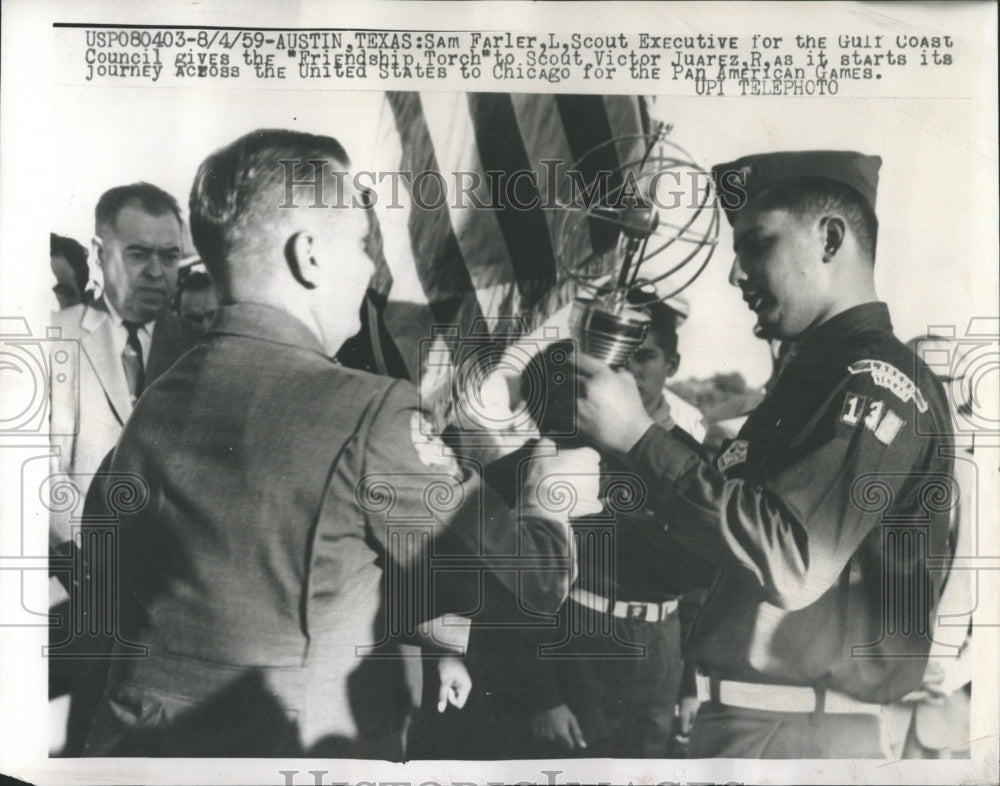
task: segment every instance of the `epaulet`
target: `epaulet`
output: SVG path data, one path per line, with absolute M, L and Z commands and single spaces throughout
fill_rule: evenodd
M 914 401 L 918 409 L 922 413 L 928 410 L 927 402 L 915 383 L 911 380 L 909 376 L 888 362 L 874 359 L 863 359 L 849 365 L 848 369 L 851 374 L 857 374 L 870 373 L 875 384 L 888 389 L 903 401 Z

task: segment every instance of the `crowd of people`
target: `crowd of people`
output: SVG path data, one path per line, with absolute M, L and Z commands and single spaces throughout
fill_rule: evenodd
M 146 182 L 105 192 L 96 206 L 93 250 L 53 233 L 50 246 L 58 328 L 83 349 L 74 384 L 52 389 L 51 414 L 57 469 L 86 500 L 82 522 L 62 508 L 51 517 L 50 546 L 55 557 L 75 554 L 82 570 L 56 575 L 51 604 L 61 610 L 52 640 L 78 656 L 50 662 L 50 698 L 70 698 L 57 753 L 96 756 L 305 756 L 359 758 L 503 759 L 569 757 L 894 758 L 959 750 L 917 739 L 914 707 L 968 690 L 968 680 L 940 676 L 968 650 L 966 631 L 948 652 L 932 649 L 940 598 L 960 585 L 928 569 L 927 556 L 953 553 L 961 529 L 958 505 L 926 507 L 927 486 L 954 477 L 949 406 L 944 390 L 897 337 L 873 286 L 879 158 L 838 151 L 759 154 L 715 167 L 721 204 L 734 231 L 731 281 L 781 354 L 765 396 L 735 437 L 711 452 L 664 385 L 680 366 L 676 310 L 651 302 L 648 336 L 622 370 L 573 352 L 573 386 L 553 389 L 574 396 L 572 439 L 551 440 L 537 411 L 538 434 L 503 452 L 432 428 L 412 383 L 348 367 L 335 358 L 355 334 L 374 265 L 366 252 L 372 225 L 369 209 L 289 210 L 285 164 L 298 161 L 291 182 L 307 205 L 317 184 L 315 162 L 329 163 L 328 177 L 351 164 L 333 138 L 288 131 L 256 131 L 207 156 L 193 179 L 188 218 L 199 261 L 184 260 L 182 212 L 175 197 Z M 96 638 L 78 636 L 79 599 L 92 580 L 112 583 L 111 626 Z M 116 560 L 86 552 L 88 522 L 115 522 Z M 134 504 L 121 506 L 110 489 L 123 480 L 134 485 Z M 567 486 L 576 504 L 557 504 Z

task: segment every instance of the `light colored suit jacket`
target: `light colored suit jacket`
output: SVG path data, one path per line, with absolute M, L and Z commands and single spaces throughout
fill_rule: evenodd
M 51 484 L 50 546 L 58 546 L 71 538 L 71 516 L 79 515 L 92 476 L 106 455 L 115 445 L 133 406 L 120 354 L 114 347 L 112 319 L 99 301 L 95 304 L 82 304 L 53 313 L 51 325 L 60 328 L 61 338 L 76 342 L 80 352 L 74 354 L 79 362 L 61 365 L 66 371 L 50 386 L 50 432 L 54 449 L 52 484 L 59 483 L 57 492 Z M 170 312 L 166 312 L 156 320 L 149 356 L 145 365 L 145 382 L 147 386 L 176 361 L 195 341 L 199 331 Z

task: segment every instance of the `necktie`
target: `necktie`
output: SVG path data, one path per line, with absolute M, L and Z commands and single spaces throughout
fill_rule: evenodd
M 122 321 L 128 333 L 127 343 L 122 353 L 122 360 L 133 403 L 135 402 L 142 392 L 144 385 L 144 370 L 142 346 L 138 336 L 138 330 L 142 327 L 141 323 Z

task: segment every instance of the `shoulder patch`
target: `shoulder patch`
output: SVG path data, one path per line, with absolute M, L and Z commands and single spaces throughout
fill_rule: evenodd
M 914 401 L 919 411 L 923 413 L 927 411 L 928 405 L 922 394 L 913 381 L 903 372 L 888 362 L 874 359 L 864 359 L 853 363 L 848 366 L 848 371 L 852 374 L 870 373 L 876 385 L 887 388 L 903 401 Z
M 422 411 L 416 411 L 411 414 L 410 429 L 410 438 L 415 451 L 423 464 L 429 468 L 442 469 L 452 472 L 457 471 L 457 463 L 454 453 L 450 447 L 445 444 L 441 438 L 434 433 L 430 421 Z
M 728 447 L 718 458 L 716 461 L 717 468 L 723 472 L 731 467 L 747 462 L 749 443 L 745 440 L 735 439 Z

